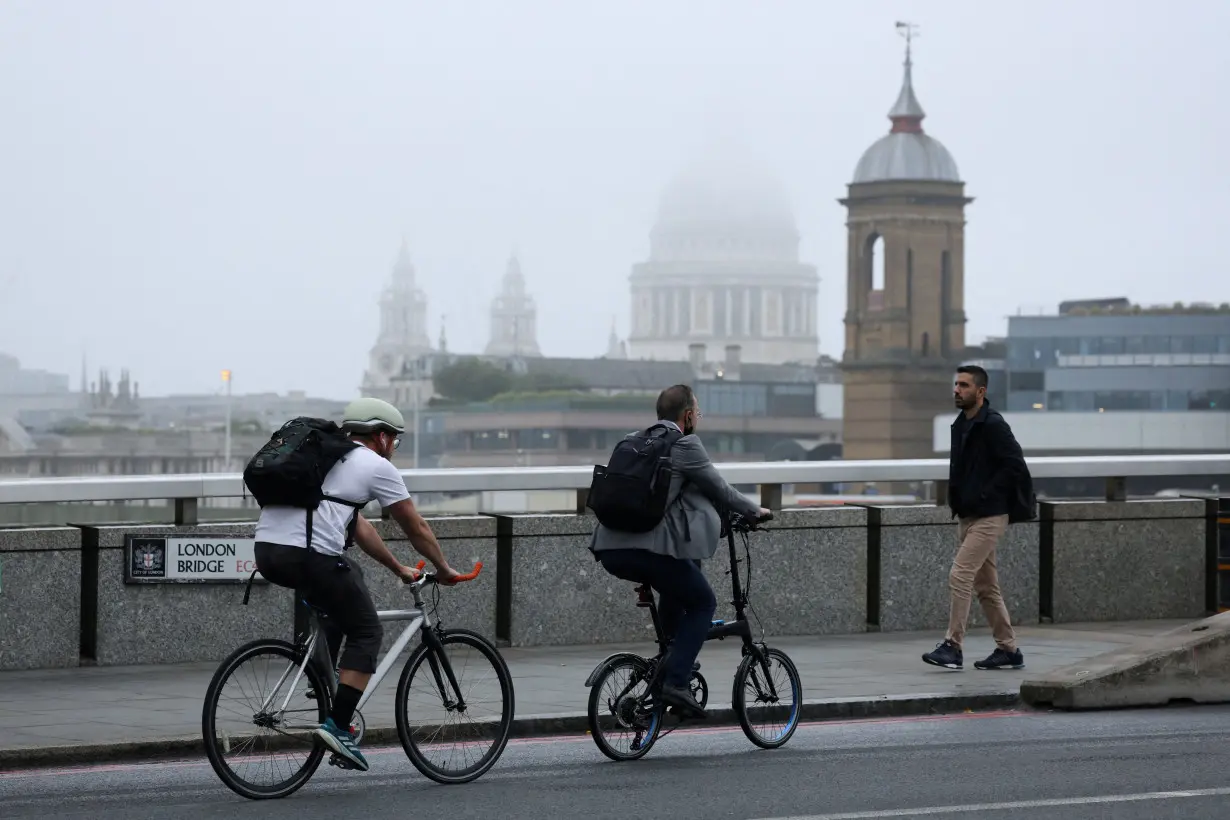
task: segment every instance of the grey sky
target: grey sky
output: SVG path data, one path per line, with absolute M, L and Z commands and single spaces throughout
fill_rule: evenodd
M 130 367 L 145 394 L 216 390 L 220 368 L 234 368 L 237 391 L 298 389 L 339 398 L 354 394 L 376 333 L 377 298 L 404 235 L 429 298 L 433 341 L 444 313 L 451 349 L 478 351 L 488 338 L 487 309 L 514 245 L 539 306 L 539 339 L 548 356 L 603 353 L 612 313 L 627 334 L 629 267 L 644 258 L 660 189 L 709 140 L 735 138 L 753 147 L 780 174 L 796 204 L 803 258 L 821 270 L 821 350 L 840 356 L 845 293 L 844 213 L 838 203 L 861 152 L 885 131 L 900 81 L 903 44 L 892 28 L 898 18 L 920 23 L 914 75 L 928 130 L 953 152 L 974 202 L 968 212 L 966 287 L 970 340 L 1004 332 L 1006 314 L 1071 298 L 1126 294 L 1141 302 L 1230 301 L 1230 245 L 1218 240 L 1230 216 L 1226 98 L 1230 3 L 1037 2 L 1028 6 L 984 2 L 726 2 L 691 0 L 422 2 L 6 0 L 0 7 L 0 287 L 0 347 L 33 366 L 78 374 L 83 350 L 92 366 Z

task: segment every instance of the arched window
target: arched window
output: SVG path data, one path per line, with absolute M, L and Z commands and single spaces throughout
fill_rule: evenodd
M 868 237 L 865 252 L 866 275 L 868 292 L 867 306 L 869 310 L 879 310 L 883 308 L 885 303 L 886 272 L 885 259 L 885 244 L 883 238 L 878 234 L 873 234 Z

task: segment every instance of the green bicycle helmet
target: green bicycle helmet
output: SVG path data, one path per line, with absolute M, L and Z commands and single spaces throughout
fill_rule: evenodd
M 349 403 L 344 411 L 341 427 L 348 433 L 362 435 L 386 432 L 395 435 L 402 435 L 406 429 L 403 414 L 387 401 L 372 397 L 362 397 Z

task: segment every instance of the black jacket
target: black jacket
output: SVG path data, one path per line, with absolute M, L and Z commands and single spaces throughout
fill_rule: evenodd
M 954 515 L 962 517 L 981 517 L 1009 514 L 1013 521 L 1032 519 L 1034 501 L 1032 481 L 1020 447 L 1004 417 L 984 400 L 984 405 L 972 419 L 966 420 L 963 412 L 959 413 L 951 428 L 951 447 L 948 501 Z

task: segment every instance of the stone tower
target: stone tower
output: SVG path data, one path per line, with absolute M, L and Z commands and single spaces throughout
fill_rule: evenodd
M 907 38 L 903 85 L 889 115 L 891 130 L 868 149 L 858 163 L 846 198 L 839 200 L 847 209 L 848 240 L 846 341 L 842 364 L 844 388 L 843 458 L 850 460 L 934 458 L 933 421 L 936 415 L 955 411 L 952 398 L 953 372 L 964 348 L 963 253 L 966 197 L 955 161 L 942 144 L 922 131 L 925 114 L 913 90 L 909 25 L 898 23 Z
M 411 261 L 407 244 L 403 241 L 389 281 L 383 290 L 380 300 L 380 322 L 376 342 L 369 353 L 369 365 L 363 377 L 361 393 L 393 401 L 394 393 L 389 378 L 400 375 L 405 363 L 432 351 L 426 324 L 427 294 L 417 285 L 415 269 Z
M 511 356 L 534 357 L 542 356 L 536 338 L 536 308 L 533 298 L 527 293 L 525 280 L 517 258 L 514 254 L 508 262 L 503 279 L 501 294 L 492 301 L 490 338 L 485 351 L 485 355 L 505 357 Z

